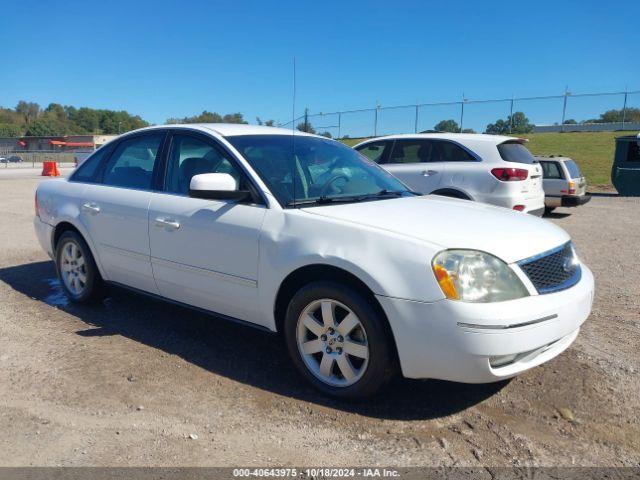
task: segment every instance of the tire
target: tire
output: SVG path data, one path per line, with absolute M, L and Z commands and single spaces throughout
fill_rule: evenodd
M 104 285 L 91 252 L 81 235 L 73 231 L 67 231 L 62 234 L 56 245 L 56 271 L 63 290 L 67 297 L 74 303 L 93 303 L 103 298 Z
M 545 214 L 549 214 L 553 212 L 556 208 L 557 207 L 545 207 Z
M 305 286 L 296 293 L 288 305 L 284 326 L 286 344 L 294 365 L 313 386 L 325 394 L 339 399 L 359 399 L 369 397 L 380 391 L 394 375 L 397 369 L 385 320 L 362 294 L 345 285 L 331 282 L 315 282 Z M 334 327 L 327 327 L 328 323 L 323 323 L 325 311 Z

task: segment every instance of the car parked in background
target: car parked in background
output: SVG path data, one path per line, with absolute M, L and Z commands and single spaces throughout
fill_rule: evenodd
M 555 156 L 543 157 L 545 156 L 535 156 L 543 169 L 543 186 L 545 194 L 545 211 L 548 213 L 559 207 L 576 207 L 584 204 L 590 201 L 591 197 L 586 191 L 586 179 L 579 168 L 575 161 L 567 157 Z
M 14 155 L 10 155 L 12 156 L 4 157 L 0 157 L 0 163 L 19 163 L 23 162 L 23 160 L 20 156 Z
M 354 146 L 357 151 L 380 165 L 401 180 L 412 189 L 423 194 L 435 194 L 487 203 L 540 216 L 544 213 L 544 197 L 541 168 L 533 156 L 524 145 L 526 140 L 512 137 L 480 134 L 427 133 L 423 134 L 395 135 L 370 139 Z
M 153 126 L 123 135 L 97 150 L 67 179 L 42 181 L 36 190 L 34 226 L 41 246 L 54 260 L 63 290 L 73 302 L 97 301 L 106 282 L 282 334 L 292 362 L 306 379 L 326 394 L 348 398 L 372 395 L 398 371 L 408 378 L 434 378 L 476 383 L 497 381 L 515 376 L 560 354 L 574 341 L 591 308 L 594 284 L 592 272 L 579 260 L 568 233 L 550 222 L 488 205 L 443 197 L 416 195 L 391 174 L 340 142 L 309 134 L 271 127 L 223 124 Z M 234 355 L 253 355 L 251 349 Z

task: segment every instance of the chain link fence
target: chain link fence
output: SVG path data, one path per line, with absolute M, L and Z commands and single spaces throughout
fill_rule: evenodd
M 335 138 L 357 138 L 402 133 L 415 133 L 434 129 L 440 121 L 453 120 L 458 131 L 486 132 L 488 125 L 500 119 L 507 124 L 505 133 L 517 133 L 513 113 L 523 112 L 533 126 L 533 131 L 558 131 L 639 130 L 640 126 L 637 111 L 640 107 L 640 90 L 631 91 L 584 93 L 573 93 L 566 91 L 559 95 L 487 99 L 475 99 L 463 98 L 457 101 L 388 106 L 338 111 L 327 113 L 322 112 L 310 113 L 307 109 L 303 115 L 279 126 L 290 129 L 301 123 L 311 125 L 318 134 L 326 133 Z M 614 121 L 604 122 L 600 114 L 616 109 Z
M 75 166 L 76 162 L 80 162 L 93 152 L 93 150 L 68 152 L 52 151 L 28 151 L 12 149 L 0 149 L 0 169 L 15 168 L 41 168 L 43 162 L 50 161 L 56 161 L 60 167 L 71 167 Z

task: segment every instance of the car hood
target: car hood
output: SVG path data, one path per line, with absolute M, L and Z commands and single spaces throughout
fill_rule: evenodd
M 480 203 L 431 195 L 411 197 L 355 203 L 308 207 L 303 209 L 307 213 L 379 229 L 414 238 L 430 243 L 440 249 L 473 249 L 488 252 L 508 263 L 512 263 L 541 253 L 567 242 L 570 238 L 564 230 L 547 221 L 528 214 Z

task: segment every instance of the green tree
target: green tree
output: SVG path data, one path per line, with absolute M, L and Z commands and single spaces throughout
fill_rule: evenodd
M 24 123 L 28 125 L 32 122 L 39 116 L 40 112 L 40 107 L 37 103 L 31 102 L 27 102 L 21 99 L 16 106 L 15 111 L 23 117 Z
M 275 121 L 271 119 L 263 122 L 260 117 L 256 117 L 256 121 L 258 125 L 270 126 L 274 126 L 275 125 Z
M 314 134 L 316 133 L 315 129 L 311 124 L 310 122 L 306 121 L 299 123 L 296 128 L 300 131 Z
M 0 126 L 0 137 L 19 137 L 22 133 L 22 129 L 18 125 L 2 123 Z
M 35 120 L 29 125 L 25 135 L 28 136 L 50 136 L 64 135 L 69 133 L 67 126 L 62 122 L 50 116 L 43 116 Z
M 455 133 L 460 131 L 460 128 L 456 121 L 452 119 L 442 120 L 434 126 L 435 131 L 446 132 L 451 132 Z
M 333 138 L 331 133 L 329 131 L 325 131 L 321 133 L 320 134 L 320 135 L 330 139 Z
M 513 116 L 508 116 L 506 120 L 499 119 L 494 123 L 488 124 L 486 130 L 487 133 L 496 134 L 521 133 L 529 133 L 533 130 L 533 126 L 523 112 L 515 112 Z
M 226 114 L 223 116 L 215 112 L 210 112 L 205 110 L 201 114 L 189 117 L 177 118 L 169 118 L 166 122 L 167 124 L 190 123 L 223 123 L 246 124 L 249 123 L 243 119 L 243 114 L 239 113 Z

